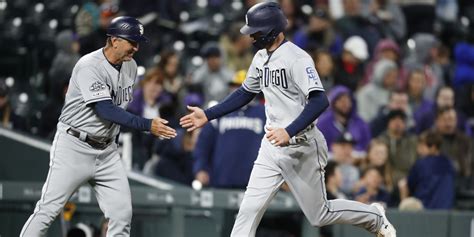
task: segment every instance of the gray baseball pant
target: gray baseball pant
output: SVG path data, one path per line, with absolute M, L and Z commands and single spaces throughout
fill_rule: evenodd
M 381 213 L 374 207 L 358 202 L 346 200 L 327 200 L 324 179 L 324 168 L 327 163 L 327 149 L 326 140 L 319 130 L 315 128 L 305 133 L 307 141 L 284 147 L 275 147 L 264 137 L 251 174 L 250 179 L 231 234 L 234 237 L 248 237 L 255 236 L 256 230 L 262 217 L 270 202 L 285 180 L 306 217 L 312 225 L 317 227 L 335 224 L 350 224 L 362 227 L 375 234 L 382 224 Z
M 103 150 L 98 150 L 91 147 L 86 143 L 70 135 L 65 132 L 67 128 L 63 125 L 59 124 L 50 152 L 50 167 L 47 178 L 43 187 L 41 197 L 37 203 L 34 212 L 25 223 L 19 237 L 34 237 L 45 236 L 48 228 L 61 211 L 66 203 L 74 192 L 83 184 L 88 182 L 92 185 L 101 210 L 108 221 L 108 227 L 107 236 L 129 236 L 132 216 L 132 210 L 130 189 L 126 173 L 117 150 L 117 144 L 113 143 Z

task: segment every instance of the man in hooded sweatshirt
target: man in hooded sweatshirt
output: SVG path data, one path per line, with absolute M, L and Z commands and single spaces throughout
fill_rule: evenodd
M 398 66 L 393 60 L 383 59 L 375 64 L 374 71 L 371 82 L 360 89 L 356 95 L 358 112 L 364 121 L 368 123 L 373 120 L 376 116 L 380 108 L 388 104 L 389 100 L 390 93 L 396 89 L 398 78 Z
M 365 152 L 366 149 L 371 139 L 371 134 L 368 126 L 359 115 L 356 110 L 355 101 L 351 92 L 346 86 L 335 86 L 329 94 L 330 107 L 318 120 L 317 125 L 325 137 L 329 148 L 330 148 L 332 143 L 339 137 L 347 132 L 350 133 L 356 142 L 353 149 L 357 152 Z

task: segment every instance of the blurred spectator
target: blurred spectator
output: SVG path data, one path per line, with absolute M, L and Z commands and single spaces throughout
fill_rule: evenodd
M 457 174 L 461 179 L 470 177 L 472 174 L 472 163 L 473 155 L 472 140 L 461 131 L 457 129 L 457 111 L 452 107 L 445 107 L 439 109 L 436 115 L 434 130 L 436 133 L 442 136 L 441 152 L 449 157 L 452 161 Z
M 418 134 L 418 129 L 422 127 L 427 127 L 430 125 L 424 125 L 422 120 L 426 113 L 429 113 L 433 107 L 433 102 L 427 99 L 423 96 L 425 91 L 426 79 L 424 74 L 422 70 L 414 70 L 409 73 L 406 86 L 407 86 L 407 90 L 409 101 L 410 108 L 413 113 L 413 117 L 415 121 L 415 130 Z
M 374 52 L 374 56 L 373 56 L 371 61 L 369 62 L 365 68 L 365 72 L 363 84 L 365 85 L 365 84 L 369 83 L 373 76 L 373 72 L 375 64 L 381 60 L 383 59 L 387 59 L 397 63 L 397 65 L 400 61 L 400 49 L 398 44 L 392 40 L 390 39 L 383 39 L 378 42 Z
M 447 46 L 443 44 L 439 44 L 437 49 L 437 53 L 435 54 L 434 61 L 433 65 L 440 71 L 440 80 L 442 81 L 441 85 L 452 85 L 453 83 L 454 72 L 457 67 L 451 59 L 451 50 Z
M 436 94 L 434 103 L 425 111 L 421 112 L 416 119 L 417 119 L 416 124 L 416 132 L 419 134 L 433 127 L 436 116 L 438 110 L 448 107 L 455 107 L 455 93 L 452 87 L 444 86 L 439 88 Z M 461 131 L 469 131 L 469 128 L 466 122 L 466 119 L 462 112 L 456 110 L 457 114 L 457 128 Z M 466 98 L 461 98 L 461 101 L 466 101 Z
M 324 113 L 320 117 L 317 124 L 319 129 L 323 133 L 330 149 L 332 143 L 342 135 L 348 133 L 350 134 L 355 141 L 354 147 L 354 151 L 365 154 L 365 151 L 371 139 L 370 131 L 368 126 L 359 116 L 355 108 L 354 99 L 349 89 L 343 86 L 336 86 L 330 91 L 329 96 L 330 108 Z
M 411 40 L 412 46 L 408 56 L 403 60 L 403 68 L 405 72 L 402 78 L 405 79 L 407 78 L 407 74 L 413 70 L 418 69 L 423 70 L 426 78 L 426 86 L 424 97 L 432 101 L 438 88 L 444 85 L 444 76 L 443 69 L 439 63 L 436 61 L 439 56 L 439 51 L 440 43 L 436 37 L 430 34 L 423 33 L 419 33 L 415 35 L 414 34 L 412 42 Z M 402 84 L 406 83 L 404 80 Z
M 57 89 L 58 91 L 51 95 L 47 101 L 45 106 L 41 110 L 41 115 L 38 127 L 38 136 L 45 138 L 52 141 L 56 132 L 57 123 L 63 107 L 66 94 L 67 90 L 68 90 L 69 80 L 65 81 L 62 81 L 62 84 L 57 83 L 61 90 Z
M 344 194 L 348 196 L 352 196 L 355 187 L 359 180 L 360 176 L 359 171 L 354 165 L 354 158 L 352 157 L 353 145 L 355 142 L 351 135 L 348 133 L 346 133 L 337 138 L 332 144 L 331 147 L 332 152 L 331 155 L 333 160 L 338 163 L 338 166 L 342 174 L 342 184 L 340 189 Z
M 432 33 L 434 28 L 435 17 L 435 6 L 436 0 L 398 0 L 398 2 L 402 8 L 407 23 L 407 36 L 410 37 L 419 32 Z
M 359 170 L 363 171 L 369 169 L 370 167 L 374 167 L 378 169 L 381 174 L 382 178 L 382 183 L 384 187 L 388 192 L 392 191 L 394 186 L 392 174 L 393 172 L 391 166 L 389 162 L 389 155 L 388 146 L 382 140 L 378 139 L 373 139 L 370 143 L 367 151 L 367 155 L 364 159 L 360 159 L 358 162 Z
M 289 40 L 293 40 L 293 35 L 300 29 L 303 22 L 301 21 L 303 20 L 298 17 L 302 15 L 297 0 L 278 0 L 279 3 L 283 12 L 284 13 L 288 20 L 288 24 L 285 31 L 285 35 Z
M 63 100 L 64 88 L 69 82 L 70 76 L 71 78 L 71 73 L 76 63 L 79 59 L 80 55 L 78 54 L 80 47 L 75 34 L 70 30 L 65 30 L 56 35 L 56 45 L 57 51 L 56 55 L 53 60 L 51 67 L 49 71 L 49 99 L 58 99 L 61 101 L 55 101 L 56 104 L 62 105 Z
M 176 96 L 181 90 L 183 86 L 183 79 L 179 73 L 179 61 L 180 59 L 178 55 L 175 51 L 168 50 L 164 50 L 160 55 L 160 61 L 158 62 L 157 67 L 163 74 L 163 88 L 168 92 Z
M 437 134 L 433 132 L 428 132 L 421 135 L 418 144 L 417 151 L 421 158 L 416 161 L 409 174 L 406 182 L 409 190 L 410 195 L 421 200 L 425 208 L 430 209 L 449 209 L 453 207 L 455 194 L 455 186 L 454 182 L 455 176 L 453 165 L 450 159 L 440 152 L 442 141 L 441 137 Z M 401 189 L 404 189 L 404 181 L 401 184 Z
M 154 152 L 159 156 L 158 161 L 156 165 L 153 169 L 155 175 L 173 180 L 180 183 L 190 186 L 193 180 L 193 171 L 192 173 L 193 160 L 192 153 L 195 147 L 200 130 L 199 128 L 191 132 L 188 132 L 184 129 L 177 129 L 177 135 L 174 139 L 168 140 L 161 140 L 157 142 L 154 148 Z
M 377 22 L 378 20 L 379 29 L 384 37 L 387 37 L 399 42 L 405 38 L 406 34 L 406 26 L 405 17 L 398 4 L 395 3 L 391 0 L 371 0 L 370 10 L 373 18 L 374 16 Z
M 395 90 L 397 84 L 398 72 L 398 68 L 395 62 L 387 59 L 384 59 L 377 62 L 374 67 L 374 72 L 370 83 L 361 88 L 356 95 L 357 103 L 358 114 L 367 122 L 371 121 L 376 117 L 379 110 L 383 107 L 389 103 L 389 97 L 391 92 Z
M 341 185 L 342 187 L 343 177 L 341 171 L 339 167 L 338 163 L 332 160 L 328 160 L 326 167 L 324 168 L 325 172 L 324 174 L 325 176 L 325 181 L 327 197 L 327 200 L 340 199 L 347 199 L 346 195 L 340 191 Z
M 18 129 L 25 130 L 26 128 L 26 123 L 25 119 L 21 117 L 16 114 L 14 109 L 11 104 L 9 92 L 9 89 L 5 82 L 6 81 L 0 80 L 0 127 L 2 127 L 10 129 Z
M 388 128 L 386 132 L 382 134 L 379 138 L 389 147 L 389 161 L 391 166 L 393 170 L 393 182 L 396 183 L 401 179 L 407 176 L 409 170 L 415 162 L 417 157 L 416 151 L 417 141 L 417 137 L 408 133 L 406 130 L 407 127 L 406 122 L 406 114 L 401 110 L 394 110 L 389 113 L 388 118 Z
M 331 55 L 328 51 L 323 50 L 319 50 L 315 53 L 312 54 L 314 63 L 315 61 L 315 66 L 322 83 L 326 91 L 331 91 L 332 87 L 334 86 L 335 80 L 334 76 L 335 72 L 335 67 L 333 59 Z
M 219 101 L 223 99 L 228 93 L 228 84 L 232 79 L 232 73 L 225 65 L 222 59 L 221 51 L 218 46 L 215 42 L 210 42 L 205 45 L 202 51 L 202 54 L 205 59 L 205 63 L 201 66 L 192 74 L 191 79 L 191 84 L 197 85 L 201 87 L 204 94 L 206 103 L 210 101 Z
M 406 117 L 406 123 L 408 132 L 414 130 L 415 122 L 413 113 L 409 104 L 409 99 L 407 93 L 401 90 L 396 90 L 391 92 L 389 101 L 387 105 L 379 109 L 377 115 L 370 124 L 370 127 L 373 137 L 376 137 L 383 133 L 387 128 L 388 122 L 388 117 L 391 112 L 395 110 L 401 110 L 405 113 Z
M 367 17 L 362 15 L 361 0 L 343 0 L 344 8 L 344 16 L 336 21 L 335 24 L 336 31 L 341 34 L 344 39 L 346 39 L 352 36 L 358 36 L 362 37 L 367 44 L 369 52 L 373 52 L 374 47 L 380 39 L 381 35 L 378 28 L 377 22 L 371 21 Z
M 390 200 L 390 196 L 389 192 L 384 189 L 383 184 L 383 178 L 381 172 L 376 167 L 371 167 L 364 171 L 361 180 L 361 187 L 355 193 L 355 200 L 364 203 L 368 204 L 376 202 L 387 204 Z
M 336 62 L 336 67 L 337 69 L 335 75 L 335 84 L 339 85 L 343 85 L 349 88 L 353 93 L 358 89 L 362 82 L 364 70 L 363 64 L 368 57 L 369 56 L 367 46 L 365 42 L 361 37 L 357 36 L 352 36 L 344 42 L 344 49 L 340 58 Z
M 260 142 L 264 134 L 265 114 L 264 106 L 256 101 L 254 101 L 239 110 L 231 113 L 204 126 L 197 142 L 196 148 L 193 153 L 194 161 L 194 169 L 195 179 L 200 181 L 203 185 L 220 188 L 232 188 L 245 189 L 248 182 L 253 165 L 259 149 Z M 245 71 L 238 71 L 230 85 L 231 91 L 235 90 L 240 87 L 245 78 Z
M 140 116 L 151 119 L 151 118 L 160 117 L 167 120 L 172 124 L 176 123 L 175 119 L 163 115 L 159 112 L 164 108 L 173 106 L 172 103 L 172 99 L 170 94 L 163 90 L 163 83 L 164 77 L 162 72 L 157 69 L 150 69 L 146 74 L 144 79 L 140 81 L 139 88 L 133 92 L 133 98 L 127 108 L 127 111 Z M 138 153 L 134 158 L 137 158 L 133 163 L 134 168 L 142 169 L 145 162 L 151 157 L 153 145 L 156 138 L 151 134 L 136 132 L 132 132 L 134 145 Z
M 95 1 L 86 1 L 81 7 L 75 18 L 75 30 L 79 37 L 87 36 L 98 28 L 99 28 L 100 11 L 99 4 L 105 0 L 97 0 Z
M 327 12 L 321 9 L 316 9 L 314 13 L 309 16 L 309 20 L 308 25 L 296 32 L 293 38 L 292 42 L 298 46 L 308 51 L 311 51 L 321 49 L 334 49 L 335 45 L 339 39 L 336 36 L 330 17 Z
M 117 3 L 104 1 L 100 6 L 100 10 L 99 23 L 98 27 L 96 28 L 88 34 L 80 34 L 79 42 L 81 47 L 80 48 L 80 54 L 83 55 L 87 54 L 99 48 L 103 47 L 107 37 L 107 33 L 106 30 L 110 23 L 112 19 L 118 16 L 119 10 Z
M 238 22 L 231 25 L 228 33 L 221 37 L 220 44 L 224 51 L 224 56 L 226 64 L 230 70 L 235 71 L 243 70 L 247 70 L 251 63 L 253 58 L 252 45 L 252 39 L 248 36 L 240 33 L 240 28 L 246 23 Z

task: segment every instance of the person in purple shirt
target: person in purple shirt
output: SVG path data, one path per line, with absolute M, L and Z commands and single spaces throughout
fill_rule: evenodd
M 329 94 L 330 108 L 318 118 L 317 126 L 325 136 L 329 149 L 334 141 L 343 134 L 347 132 L 351 134 L 355 141 L 354 148 L 355 151 L 364 153 L 371 139 L 371 133 L 368 126 L 357 113 L 355 106 L 356 104 L 350 90 L 344 86 L 335 86 Z

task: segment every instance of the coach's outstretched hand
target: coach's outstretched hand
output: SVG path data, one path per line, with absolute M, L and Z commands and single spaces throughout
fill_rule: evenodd
M 169 139 L 173 138 L 177 135 L 176 130 L 166 125 L 168 122 L 167 120 L 157 117 L 152 120 L 152 122 L 150 132 L 154 135 L 161 138 Z
M 180 124 L 183 128 L 187 128 L 188 132 L 192 131 L 205 125 L 208 121 L 208 120 L 203 110 L 198 107 L 187 106 L 187 107 L 191 112 L 190 114 L 183 116 L 180 120 Z

